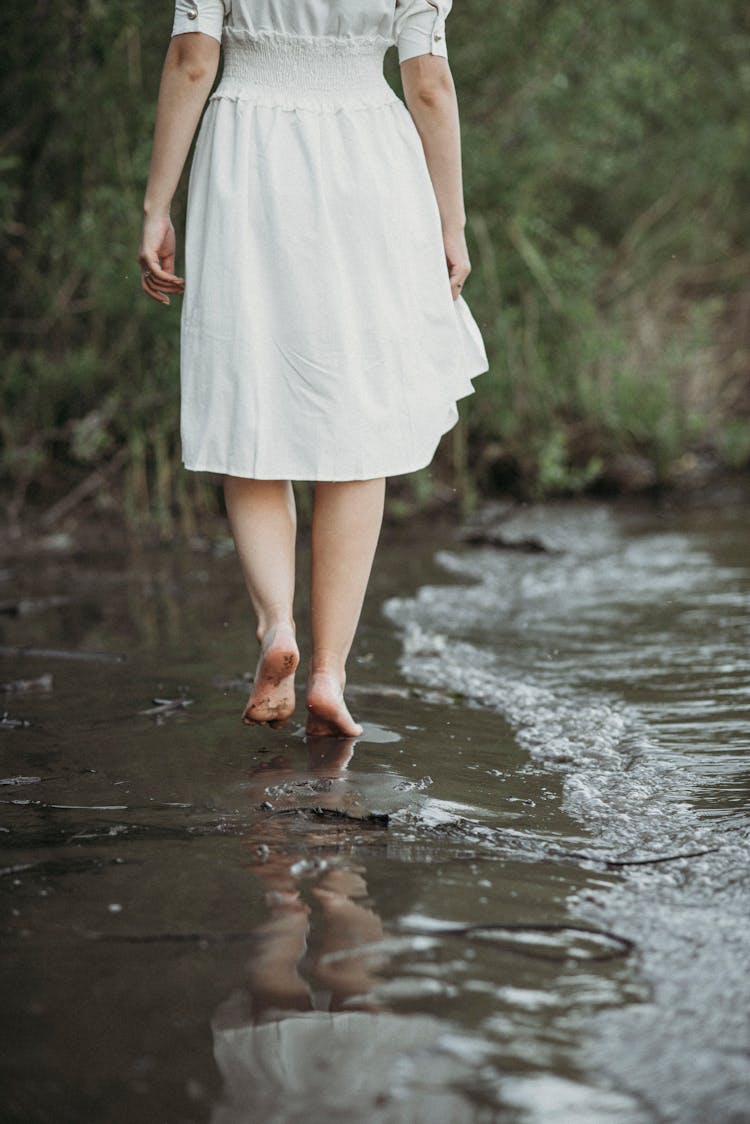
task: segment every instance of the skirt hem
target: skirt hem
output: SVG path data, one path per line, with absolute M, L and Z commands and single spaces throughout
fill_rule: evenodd
M 406 475 L 420 470 L 429 466 L 433 459 L 440 441 L 444 435 L 452 429 L 459 419 L 457 407 L 458 397 L 448 408 L 446 421 L 439 433 L 428 455 L 423 454 L 416 458 L 416 463 L 409 462 L 407 467 L 392 468 L 365 472 L 361 470 L 353 473 L 344 473 L 337 471 L 334 475 L 317 472 L 313 474 L 296 472 L 286 473 L 274 473 L 258 471 L 250 472 L 198 462 L 190 464 L 187 459 L 183 459 L 183 466 L 187 471 L 212 473 L 218 475 L 228 475 L 246 479 L 269 480 L 287 480 L 295 482 L 352 482 Z M 472 387 L 459 397 L 466 398 L 476 391 Z M 475 378 L 486 371 L 488 367 L 470 377 Z

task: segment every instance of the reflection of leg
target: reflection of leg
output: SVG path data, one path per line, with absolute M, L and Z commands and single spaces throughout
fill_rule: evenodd
M 257 930 L 258 950 L 248 965 L 249 989 L 253 997 L 255 1011 L 260 1012 L 271 1008 L 308 1010 L 311 1006 L 309 988 L 299 974 L 297 966 L 305 953 L 308 928 L 309 908 L 301 902 L 297 893 L 276 893 L 268 895 L 271 906 L 271 918 Z
M 336 778 L 343 776 L 344 771 L 352 756 L 356 742 L 355 738 L 328 737 L 320 736 L 309 741 L 307 745 L 308 757 L 308 766 L 310 771 Z
M 332 993 L 331 1009 L 339 1008 L 347 999 L 366 996 L 378 982 L 375 971 L 381 958 L 372 953 L 352 954 L 340 959 L 326 959 L 333 954 L 353 950 L 360 946 L 382 940 L 384 935 L 381 920 L 372 910 L 355 902 L 353 898 L 366 896 L 367 888 L 363 878 L 353 870 L 337 868 L 328 872 L 312 892 L 321 909 L 323 920 L 323 938 L 319 956 L 312 971 L 322 987 Z
M 284 722 L 295 709 L 294 673 L 299 661 L 293 618 L 295 558 L 296 514 L 291 484 L 283 481 L 261 481 L 227 476 L 223 482 L 228 515 L 244 578 L 257 618 L 257 635 L 262 646 L 252 691 L 242 719 L 247 723 Z
M 312 538 L 311 616 L 313 650 L 309 675 L 307 705 L 309 714 L 306 731 L 312 735 L 357 736 L 363 731 L 349 713 L 343 698 L 346 662 L 355 633 L 369 577 L 382 519 L 385 484 L 383 478 L 356 482 L 316 483 Z

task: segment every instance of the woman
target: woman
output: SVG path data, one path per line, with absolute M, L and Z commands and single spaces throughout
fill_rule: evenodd
M 294 675 L 299 659 L 293 616 L 296 523 L 291 480 L 315 480 L 311 590 L 312 649 L 307 691 L 308 735 L 358 736 L 362 731 L 344 704 L 345 667 L 362 606 L 382 519 L 385 477 L 416 470 L 430 463 L 439 439 L 457 420 L 456 400 L 474 391 L 470 379 L 488 368 L 481 336 L 460 293 L 470 270 L 464 231 L 458 114 L 445 43 L 445 19 L 452 0 L 179 0 L 162 76 L 139 262 L 144 292 L 162 304 L 183 291 L 181 362 L 183 460 L 187 469 L 222 473 L 230 525 L 257 621 L 260 656 L 244 722 L 282 724 L 295 709 Z M 221 43 L 224 53 L 222 78 L 203 117 L 190 176 L 184 281 L 174 273 L 175 237 L 168 210 L 217 70 Z M 406 107 L 382 77 L 383 54 L 394 41 L 398 48 Z

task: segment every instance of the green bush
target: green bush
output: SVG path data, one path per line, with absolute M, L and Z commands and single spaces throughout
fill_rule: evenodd
M 466 295 L 485 337 L 492 365 L 463 409 L 467 422 L 444 444 L 433 474 L 413 478 L 413 498 L 422 504 L 440 476 L 465 494 L 507 486 L 527 496 L 581 490 L 601 481 L 617 454 L 636 453 L 653 463 L 657 479 L 669 479 L 670 467 L 692 449 L 709 446 L 730 465 L 743 468 L 750 456 L 744 303 L 750 167 L 750 16 L 739 0 L 709 5 L 708 0 L 615 3 L 610 0 L 463 0 L 448 22 L 451 61 L 461 104 L 470 247 L 474 268 Z M 159 72 L 170 28 L 171 4 L 134 0 L 61 2 L 30 26 L 26 10 L 5 18 L 6 69 L 0 92 L 5 130 L 0 151 L 0 235 L 4 340 L 0 469 L 15 521 L 29 504 L 46 506 L 101 469 L 101 486 L 84 493 L 107 503 L 115 491 L 133 518 L 147 511 L 167 530 L 176 515 L 189 527 L 196 509 L 211 503 L 210 486 L 185 477 L 178 466 L 178 301 L 166 312 L 141 296 L 135 259 Z M 397 65 L 391 51 L 387 73 L 398 86 Z M 181 226 L 182 195 L 174 208 Z

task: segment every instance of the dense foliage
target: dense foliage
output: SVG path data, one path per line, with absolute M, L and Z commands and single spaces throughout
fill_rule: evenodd
M 625 467 L 642 482 L 684 479 L 710 459 L 742 467 L 750 458 L 747 247 L 750 164 L 750 10 L 739 0 L 663 0 L 505 0 L 457 0 L 448 26 L 452 66 L 461 101 L 470 246 L 475 269 L 466 293 L 486 339 L 493 368 L 464 409 L 467 420 L 444 444 L 435 474 L 465 492 L 504 486 L 535 496 L 619 480 Z M 61 516 L 86 497 L 154 515 L 166 528 L 177 513 L 186 524 L 213 495 L 207 483 L 178 469 L 178 301 L 166 312 L 141 296 L 135 257 L 160 66 L 172 19 L 169 0 L 37 0 L 6 12 L 0 167 L 3 334 L 1 461 L 13 521 L 31 504 Z M 389 53 L 388 76 L 398 85 L 397 64 Z M 415 482 L 420 495 L 431 486 L 427 476 Z

